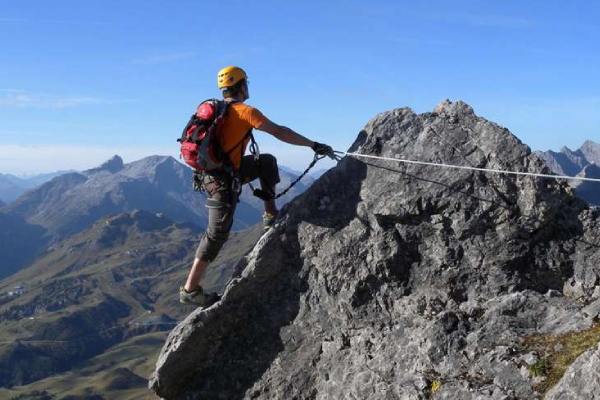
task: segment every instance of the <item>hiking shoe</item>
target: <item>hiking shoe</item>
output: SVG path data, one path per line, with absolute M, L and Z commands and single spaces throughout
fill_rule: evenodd
M 277 218 L 278 214 L 273 214 L 266 212 L 264 212 L 262 217 L 263 221 L 263 226 L 264 230 L 267 230 L 272 227 L 275 222 Z
M 185 304 L 194 304 L 203 307 L 207 307 L 211 305 L 220 300 L 220 296 L 215 293 L 204 293 L 202 286 L 190 292 L 186 291 L 182 285 L 179 291 L 179 299 L 180 303 Z

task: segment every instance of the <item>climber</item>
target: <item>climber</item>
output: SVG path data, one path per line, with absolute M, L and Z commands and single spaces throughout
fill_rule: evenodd
M 263 224 L 266 230 L 273 224 L 279 213 L 274 200 L 275 186 L 280 181 L 276 158 L 269 154 L 260 154 L 257 159 L 254 155 L 243 156 L 250 137 L 248 133 L 254 128 L 268 133 L 282 141 L 294 145 L 310 147 L 318 155 L 334 156 L 333 149 L 328 145 L 312 141 L 289 128 L 276 124 L 263 115 L 259 110 L 243 103 L 249 98 L 248 79 L 244 70 L 234 66 L 228 66 L 219 71 L 217 77 L 218 88 L 222 90 L 223 100 L 229 104 L 221 130 L 221 147 L 228 156 L 237 178 L 224 171 L 201 174 L 200 183 L 207 194 L 206 205 L 208 209 L 208 225 L 196 251 L 195 258 L 186 282 L 180 289 L 180 303 L 208 306 L 219 299 L 216 293 L 205 293 L 199 283 L 209 263 L 215 259 L 220 249 L 228 238 L 239 194 L 238 185 L 249 182 L 257 178 L 260 180 L 262 192 L 270 194 L 272 198 L 264 198 Z

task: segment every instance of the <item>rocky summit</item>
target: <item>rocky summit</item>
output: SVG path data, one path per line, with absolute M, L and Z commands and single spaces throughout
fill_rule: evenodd
M 284 209 L 276 226 L 265 234 L 240 265 L 241 274 L 229 284 L 221 301 L 207 309 L 194 311 L 168 335 L 149 385 L 163 399 L 536 399 L 547 394 L 553 398 L 596 398 L 585 382 L 599 382 L 597 318 L 600 312 L 600 212 L 577 198 L 566 182 L 408 164 L 348 156 Z M 486 168 L 549 173 L 543 161 L 506 129 L 477 116 L 467 103 L 444 101 L 431 113 L 417 114 L 406 107 L 379 114 L 366 125 L 349 151 L 355 153 Z M 574 336 L 588 343 L 570 352 Z M 562 354 L 573 358 L 566 366 L 557 361 Z

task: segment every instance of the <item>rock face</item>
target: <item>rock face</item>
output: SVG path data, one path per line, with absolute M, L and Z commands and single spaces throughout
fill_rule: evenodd
M 522 337 L 539 333 L 552 334 L 591 327 L 594 317 L 579 310 L 592 299 L 600 281 L 599 212 L 588 209 L 566 184 L 560 182 L 346 157 L 287 207 L 277 225 L 264 236 L 240 266 L 244 272 L 230 283 L 221 301 L 206 310 L 196 310 L 172 331 L 164 346 L 149 386 L 164 399 L 491 399 L 538 398 L 526 365 L 535 361 L 521 350 Z M 468 104 L 445 101 L 434 112 L 418 115 L 406 108 L 379 114 L 361 132 L 349 151 L 365 154 L 517 171 L 549 172 L 542 161 L 506 129 L 477 116 Z

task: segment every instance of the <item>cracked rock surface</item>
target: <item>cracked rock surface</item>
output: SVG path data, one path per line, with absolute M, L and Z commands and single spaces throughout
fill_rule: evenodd
M 281 218 L 242 262 L 243 273 L 229 284 L 221 301 L 208 309 L 195 311 L 169 334 L 149 386 L 164 399 L 537 399 L 527 368 L 536 358 L 522 350 L 522 339 L 533 334 L 556 334 L 591 327 L 594 316 L 581 310 L 595 298 L 600 284 L 600 213 L 574 197 L 570 188 L 562 182 L 347 157 L 283 210 Z M 362 130 L 349 152 L 487 168 L 548 173 L 544 163 L 506 129 L 479 117 L 465 103 L 444 101 L 432 113 L 416 114 L 406 107 L 379 114 Z M 597 364 L 597 358 L 584 361 Z

